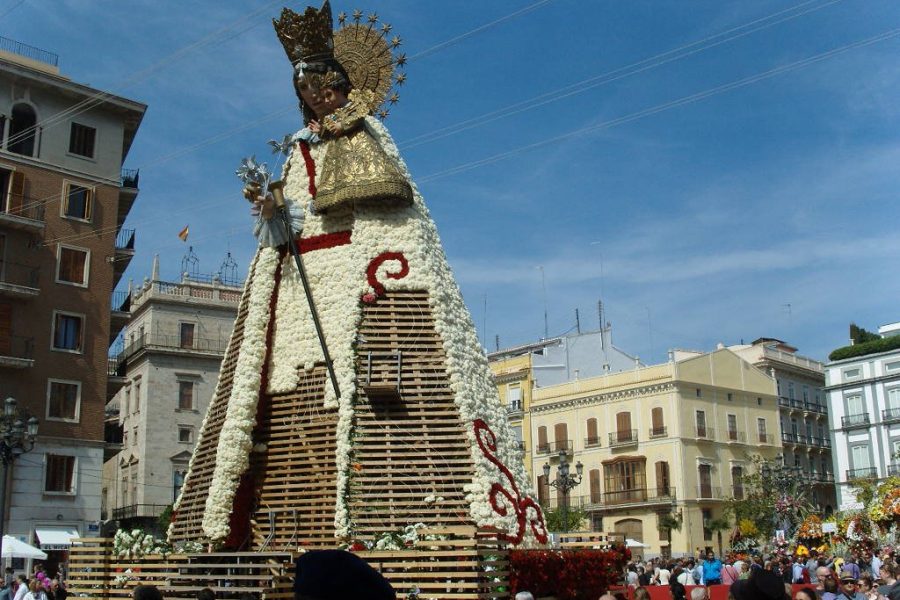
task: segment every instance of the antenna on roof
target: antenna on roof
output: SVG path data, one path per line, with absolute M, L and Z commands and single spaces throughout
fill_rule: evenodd
M 499 352 L 500 348 L 500 338 L 499 334 L 495 334 L 495 351 Z
M 228 251 L 225 258 L 222 263 L 218 272 L 220 280 L 227 285 L 235 285 L 237 282 L 237 263 L 233 258 L 230 251 Z
M 575 310 L 576 326 L 576 330 L 578 334 L 581 334 L 580 317 L 579 310 L 577 307 Z
M 182 259 L 181 270 L 183 277 L 196 277 L 199 273 L 199 259 L 193 251 L 193 247 L 189 245 L 189 249 Z

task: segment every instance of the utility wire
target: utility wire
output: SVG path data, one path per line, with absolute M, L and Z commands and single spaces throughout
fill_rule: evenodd
M 23 4 L 26 0 L 19 0 L 0 15 L 0 21 L 7 16 Z
M 765 79 L 814 64 L 848 51 L 870 45 L 893 38 L 900 35 L 900 28 L 898 28 L 797 61 L 771 69 L 762 73 L 744 78 L 649 108 L 607 121 L 577 129 L 564 134 L 522 146 L 485 158 L 440 171 L 419 179 L 421 184 L 497 162 L 518 154 L 589 133 L 627 123 L 668 110 L 685 105 L 752 84 Z
M 402 149 L 409 149 L 447 137 L 504 118 L 525 112 L 584 92 L 658 67 L 727 43 L 773 26 L 808 14 L 842 1 L 843 0 L 830 0 L 822 4 L 794 14 L 785 15 L 819 1 L 820 0 L 808 0 L 800 4 L 771 14 L 697 41 L 669 50 L 616 69 L 510 105 L 433 131 L 421 134 L 399 144 Z

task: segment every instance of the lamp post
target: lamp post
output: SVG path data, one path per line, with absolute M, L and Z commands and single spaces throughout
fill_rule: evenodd
M 10 397 L 5 400 L 3 408 L 3 413 L 0 417 L 0 461 L 2 461 L 2 475 L 0 475 L 0 542 L 5 534 L 7 483 L 11 466 L 18 457 L 32 450 L 34 446 L 38 431 L 38 419 L 34 417 L 29 418 L 26 423 L 22 421 L 17 411 L 17 401 Z M 0 564 L 2 564 L 2 542 L 0 544 Z
M 550 476 L 551 467 L 549 463 L 545 463 L 543 467 L 544 474 L 549 486 L 554 487 L 561 491 L 563 496 L 562 516 L 563 524 L 563 533 L 568 532 L 568 496 L 570 491 L 582 481 L 583 465 L 580 461 L 575 464 L 576 473 L 571 475 L 565 449 L 559 452 L 559 464 L 557 468 L 557 477 L 551 481 Z

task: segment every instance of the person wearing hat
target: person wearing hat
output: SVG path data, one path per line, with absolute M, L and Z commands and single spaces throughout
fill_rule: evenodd
M 304 553 L 297 559 L 294 583 L 295 600 L 396 600 L 396 594 L 389 582 L 377 571 L 357 555 L 343 550 L 318 550 Z
M 838 600 L 865 600 L 864 595 L 858 591 L 858 579 L 854 575 L 852 571 L 848 569 L 843 569 L 840 574 L 840 592 L 834 597 Z
M 735 600 L 782 600 L 786 599 L 785 587 L 781 577 L 771 571 L 753 570 L 749 578 L 735 581 L 729 589 L 730 596 Z

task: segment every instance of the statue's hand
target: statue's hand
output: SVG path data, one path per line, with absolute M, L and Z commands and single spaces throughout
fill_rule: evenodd
M 274 215 L 274 199 L 271 193 L 266 193 L 266 196 L 257 195 L 252 201 L 253 205 L 251 209 L 251 215 L 256 216 L 262 216 L 262 218 L 268 220 Z M 247 188 L 245 188 L 245 196 L 247 193 Z
M 316 120 L 310 120 L 308 127 L 310 131 L 318 135 L 321 131 L 321 127 L 320 123 Z

